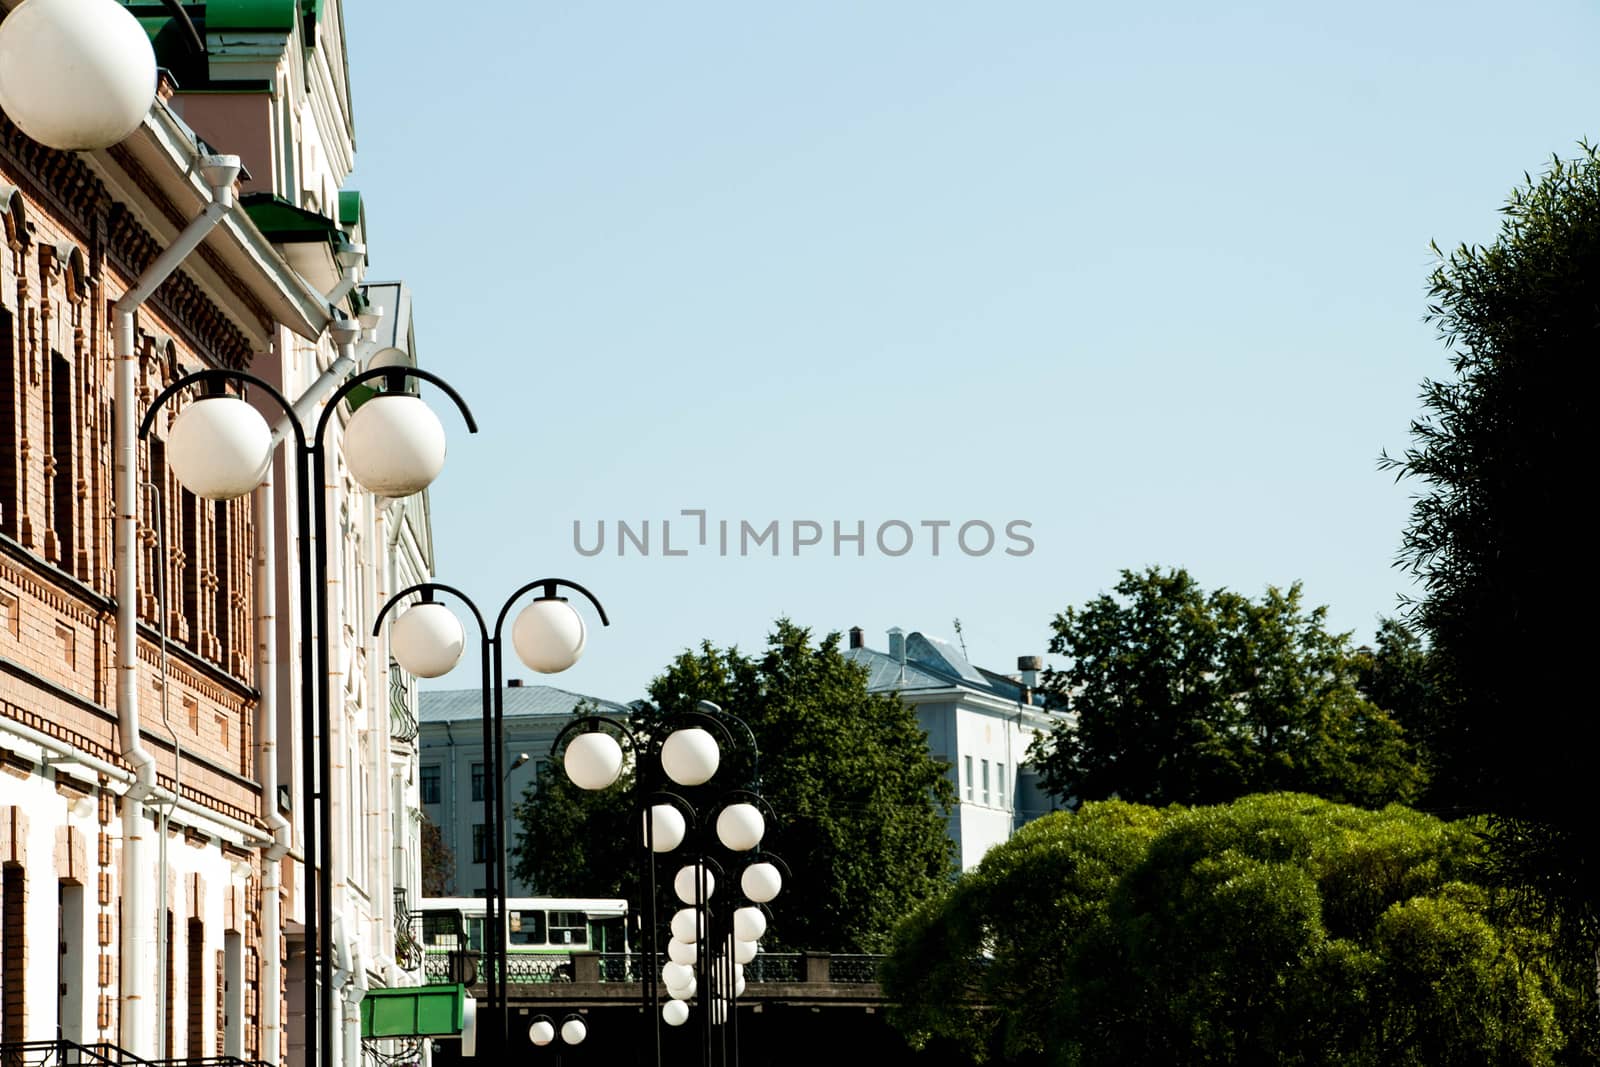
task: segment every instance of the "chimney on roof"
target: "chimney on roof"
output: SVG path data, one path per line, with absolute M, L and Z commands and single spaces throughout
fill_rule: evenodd
M 862 628 L 858 626 L 852 626 L 849 631 L 849 642 L 848 647 L 851 649 L 859 649 L 864 648 L 864 632 Z
M 520 688 L 524 686 L 524 681 L 520 678 L 511 678 L 507 680 L 507 688 Z
M 888 631 L 888 645 L 889 655 L 898 662 L 902 664 L 906 663 L 906 651 L 903 631 L 897 627 L 891 627 Z
M 1019 656 L 1017 660 L 1017 667 L 1022 685 L 1031 690 L 1038 688 L 1039 676 L 1042 665 L 1040 656 Z

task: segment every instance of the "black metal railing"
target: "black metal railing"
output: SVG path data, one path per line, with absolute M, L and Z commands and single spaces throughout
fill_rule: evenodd
M 508 984 L 539 984 L 574 981 L 574 967 L 570 956 L 562 954 L 550 955 L 512 954 L 506 962 Z M 451 953 L 427 951 L 423 967 L 424 978 L 430 983 L 459 982 L 470 985 L 483 981 L 487 974 L 487 961 L 481 953 L 459 951 Z
M 640 980 L 643 963 L 643 955 L 623 953 L 604 953 L 599 955 L 598 963 L 599 981 L 604 982 L 631 982 Z
M 883 957 L 878 955 L 866 955 L 834 954 L 829 959 L 829 982 L 844 984 L 874 984 L 879 982 L 879 972 Z
M 364 1058 L 369 1067 L 412 1067 L 421 1063 L 423 1052 L 423 1039 L 417 1037 L 395 1038 L 369 1038 L 363 1038 Z
M 391 661 L 390 668 L 389 694 L 390 716 L 390 732 L 391 740 L 406 743 L 415 741 L 419 733 L 418 721 L 410 710 L 408 691 L 405 673 L 396 661 Z
M 96 1067 L 107 1065 L 142 1065 L 147 1062 L 132 1054 L 115 1046 L 104 1044 L 84 1045 L 62 1039 L 55 1040 L 0 1043 L 0 1064 L 4 1067 L 54 1067 L 58 1065 Z
M 760 953 L 745 968 L 744 975 L 748 983 L 802 983 L 805 978 L 804 956 L 797 953 Z
M 395 959 L 398 966 L 405 971 L 413 972 L 422 967 L 425 953 L 420 934 L 421 916 L 412 914 L 408 907 L 408 895 L 405 888 L 399 886 L 393 890 L 394 911 Z
M 0 1064 L 4 1067 L 268 1067 L 264 1063 L 231 1056 L 177 1057 L 157 1059 L 145 1059 L 119 1047 L 108 1043 L 81 1044 L 64 1039 L 0 1043 Z

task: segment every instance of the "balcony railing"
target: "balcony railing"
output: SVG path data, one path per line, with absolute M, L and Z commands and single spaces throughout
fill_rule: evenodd
M 395 959 L 398 966 L 405 971 L 415 971 L 423 966 L 425 952 L 420 936 L 421 916 L 409 913 L 407 890 L 398 886 L 394 891 Z
M 389 685 L 390 731 L 391 740 L 403 743 L 412 743 L 419 735 L 419 723 L 410 710 L 409 694 L 405 674 L 397 662 L 391 661 Z
M 4 1067 L 268 1067 L 260 1061 L 251 1061 L 229 1056 L 179 1057 L 156 1059 L 144 1059 L 117 1046 L 105 1043 L 81 1044 L 63 1039 L 52 1040 L 0 1043 L 0 1064 Z

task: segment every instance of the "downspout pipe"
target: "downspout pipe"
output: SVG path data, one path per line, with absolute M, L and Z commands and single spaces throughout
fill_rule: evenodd
M 142 744 L 138 702 L 137 613 L 137 445 L 135 317 L 138 309 L 198 246 L 234 206 L 233 186 L 241 167 L 237 156 L 202 156 L 196 161 L 213 199 L 114 304 L 115 406 L 114 491 L 116 508 L 114 539 L 116 594 L 116 700 L 121 756 L 133 768 L 134 780 L 123 800 L 122 913 L 122 972 L 119 984 L 119 1017 L 122 1026 L 121 1045 L 137 1056 L 154 1058 L 151 1000 L 144 993 L 156 985 L 150 970 L 151 917 L 145 874 L 151 867 L 143 802 L 156 792 L 157 768 L 154 756 Z
M 281 1014 L 276 1008 L 282 984 L 283 966 L 279 951 L 282 927 L 282 859 L 288 854 L 292 841 L 290 824 L 279 811 L 277 738 L 279 710 L 277 701 L 276 530 L 273 471 L 270 463 L 264 481 L 255 492 L 253 501 L 256 536 L 255 581 L 255 602 L 257 606 L 257 681 L 260 696 L 257 717 L 257 773 L 261 788 L 263 818 L 273 836 L 262 852 L 262 920 L 264 945 L 263 979 L 273 1010 L 263 1012 L 261 1058 L 268 1064 L 281 1064 Z
M 265 944 L 263 985 L 275 1002 L 282 985 L 283 965 L 277 950 L 282 930 L 282 860 L 292 846 L 292 825 L 278 812 L 278 728 L 279 712 L 276 683 L 278 670 L 276 601 L 278 553 L 276 543 L 275 489 L 272 465 L 254 495 L 254 521 L 257 532 L 255 594 L 258 611 L 258 687 L 260 698 L 257 723 L 258 743 L 258 778 L 262 787 L 263 818 L 274 835 L 263 851 L 262 925 Z M 317 406 L 355 369 L 356 362 L 349 344 L 340 345 L 340 356 L 293 405 L 295 417 L 303 424 L 309 421 Z M 262 1034 L 262 1059 L 268 1064 L 282 1063 L 285 1044 L 278 1011 L 267 1012 Z M 272 448 L 293 432 L 290 416 L 285 415 L 272 430 Z M 307 876 L 301 892 L 313 892 L 313 879 Z M 335 338 L 345 338 L 348 328 L 335 330 Z M 310 811 L 311 797 L 300 801 Z

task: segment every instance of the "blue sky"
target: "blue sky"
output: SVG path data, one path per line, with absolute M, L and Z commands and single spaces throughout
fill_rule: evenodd
M 1449 368 L 1425 313 L 1430 247 L 1491 240 L 1511 186 L 1598 129 L 1600 11 L 1583 2 L 1307 4 L 822 2 L 776 4 L 434 3 L 345 0 L 358 145 L 373 278 L 402 277 L 414 287 L 419 356 L 467 396 L 484 431 L 474 439 L 452 429 L 450 464 L 431 493 L 440 577 L 493 606 L 521 582 L 554 573 L 594 589 L 614 617 L 576 668 L 548 682 L 614 699 L 631 699 L 680 650 L 705 638 L 756 650 L 779 614 L 822 632 L 861 624 L 876 648 L 890 625 L 950 637 L 958 616 L 973 660 L 994 670 L 1046 649 L 1052 615 L 1113 585 L 1121 568 L 1186 565 L 1203 584 L 1254 593 L 1299 579 L 1335 625 L 1364 640 L 1410 586 L 1392 565 L 1412 490 L 1375 469 L 1379 451 L 1404 449 L 1421 379 Z M 781 525 L 781 556 L 716 552 L 716 520 Z M 1002 536 L 989 554 L 965 556 L 948 539 L 966 521 L 989 522 Z M 680 557 L 661 555 L 661 520 L 680 549 L 697 524 L 682 509 L 706 509 L 712 536 Z M 913 529 L 912 551 L 890 558 L 871 543 L 877 526 L 896 519 Z M 651 554 L 616 555 L 616 520 L 652 524 Z M 832 555 L 833 521 L 867 527 L 866 557 Z M 794 519 L 821 523 L 824 543 L 791 555 Z M 1032 553 L 1006 556 L 1003 526 L 1028 521 Z M 607 550 L 586 558 L 572 544 L 575 520 L 590 545 L 603 518 Z M 936 558 L 922 522 L 951 521 Z M 475 685 L 471 661 L 435 687 Z

